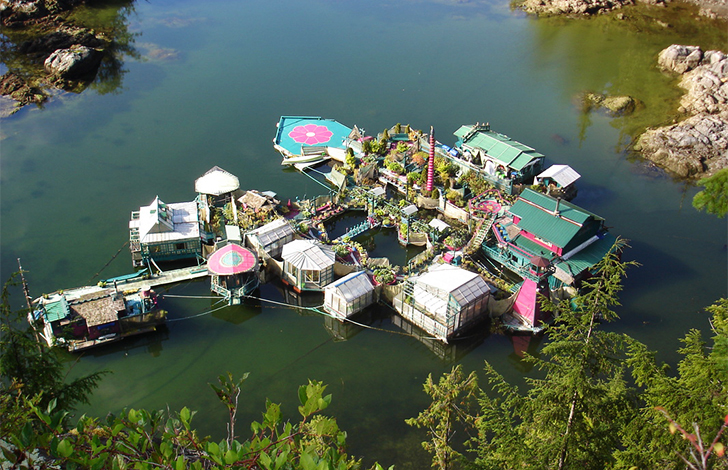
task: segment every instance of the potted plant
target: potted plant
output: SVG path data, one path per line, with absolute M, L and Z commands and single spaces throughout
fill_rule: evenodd
M 376 285 L 393 285 L 396 281 L 396 277 L 392 269 L 388 268 L 379 268 L 374 271 L 373 279 Z

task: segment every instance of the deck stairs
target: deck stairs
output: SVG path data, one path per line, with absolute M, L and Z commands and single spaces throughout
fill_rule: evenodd
M 353 227 L 349 228 L 345 234 L 336 239 L 340 241 L 346 237 L 351 239 L 360 234 L 370 229 L 372 226 L 369 220 L 366 220 L 358 224 Z
M 466 249 L 473 247 L 477 249 L 481 246 L 492 226 L 495 220 L 495 216 L 491 215 L 480 222 L 476 231 L 467 246 Z

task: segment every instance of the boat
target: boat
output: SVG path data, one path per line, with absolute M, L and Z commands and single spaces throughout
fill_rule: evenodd
M 300 155 L 285 155 L 281 165 L 289 165 L 310 164 L 322 162 L 329 159 L 330 157 L 325 147 L 302 147 Z
M 158 327 L 165 323 L 167 312 L 158 307 L 157 296 L 151 288 L 146 286 L 121 292 L 118 288 L 106 288 L 99 285 L 77 288 L 42 296 L 34 300 L 28 316 L 28 321 L 35 325 L 42 324 L 39 334 L 49 346 L 60 346 L 72 351 L 79 351 L 109 343 L 118 341 L 130 336 L 156 331 Z

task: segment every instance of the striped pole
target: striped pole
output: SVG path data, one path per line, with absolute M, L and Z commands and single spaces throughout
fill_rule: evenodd
M 428 171 L 426 189 L 428 191 L 432 191 L 433 187 L 434 173 L 434 150 L 435 146 L 434 131 L 433 127 L 431 126 L 429 142 L 430 147 L 429 152 L 429 156 Z

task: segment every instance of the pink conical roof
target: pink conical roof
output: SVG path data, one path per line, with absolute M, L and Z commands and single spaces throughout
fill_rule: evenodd
M 208 271 L 213 274 L 220 275 L 230 275 L 242 273 L 250 271 L 257 267 L 257 258 L 253 252 L 237 244 L 231 243 L 215 251 L 210 257 L 208 261 Z

